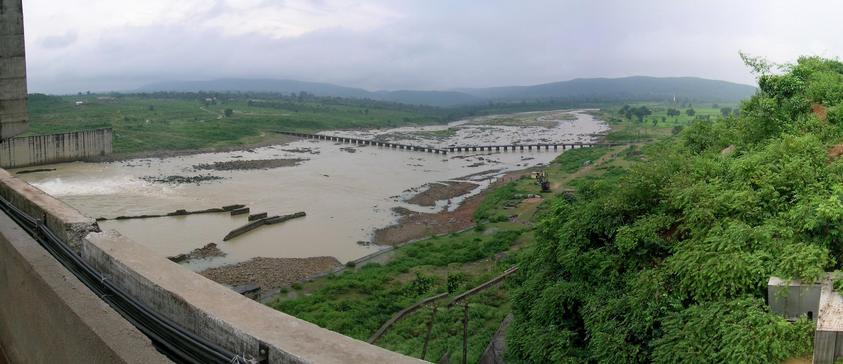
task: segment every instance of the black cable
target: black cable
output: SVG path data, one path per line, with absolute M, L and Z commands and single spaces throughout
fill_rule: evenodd
M 0 208 L 64 266 L 99 297 L 107 303 L 143 333 L 149 337 L 157 349 L 174 361 L 181 363 L 246 363 L 252 361 L 231 352 L 186 330 L 178 324 L 161 315 L 130 296 L 113 284 L 98 271 L 80 257 L 64 242 L 42 222 L 26 213 L 4 198 L 0 196 Z

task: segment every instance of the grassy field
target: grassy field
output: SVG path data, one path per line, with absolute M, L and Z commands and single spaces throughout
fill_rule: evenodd
M 114 153 L 120 155 L 142 155 L 157 152 L 195 150 L 211 150 L 271 143 L 283 139 L 272 131 L 295 130 L 308 132 L 331 129 L 379 128 L 443 123 L 473 116 L 530 111 L 560 109 L 572 106 L 549 102 L 508 104 L 504 103 L 445 108 L 357 99 L 318 97 L 312 95 L 179 93 L 156 93 L 152 94 L 82 94 L 74 96 L 53 96 L 34 94 L 29 96 L 30 134 L 48 134 L 95 128 L 110 127 L 114 129 Z M 450 131 L 442 131 L 442 137 Z
M 407 124 L 421 124 L 442 122 L 444 117 L 441 111 L 429 108 L 403 107 L 378 103 L 328 104 L 321 100 L 285 101 L 266 106 L 255 106 L 244 97 L 220 100 L 210 103 L 198 99 L 145 97 L 141 96 L 73 96 L 59 97 L 35 95 L 30 97 L 31 134 L 57 133 L 90 128 L 113 127 L 115 153 L 135 153 L 149 151 L 185 150 L 251 145 L 279 138 L 272 130 L 319 130 L 323 129 L 389 127 Z
M 645 107 L 649 109 L 651 114 L 644 117 L 639 121 L 634 117 L 627 117 L 622 111 L 623 105 L 614 105 L 606 107 L 595 113 L 598 117 L 612 125 L 612 130 L 606 137 L 607 141 L 627 143 L 632 142 L 649 142 L 671 136 L 677 133 L 692 122 L 702 120 L 712 120 L 723 117 L 723 108 L 728 108 L 733 114 L 739 109 L 739 105 L 733 104 L 714 104 L 680 105 L 657 103 L 640 103 L 627 105 L 632 108 Z M 680 115 L 668 115 L 669 108 L 679 111 Z M 688 109 L 693 109 L 693 116 L 687 113 Z

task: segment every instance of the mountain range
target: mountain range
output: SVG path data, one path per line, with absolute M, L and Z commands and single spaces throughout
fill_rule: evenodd
M 513 86 L 482 88 L 464 88 L 438 91 L 418 90 L 375 91 L 324 83 L 277 79 L 221 79 L 206 81 L 170 81 L 151 84 L 138 88 L 137 92 L 171 91 L 176 92 L 263 92 L 292 93 L 305 92 L 319 96 L 362 98 L 384 101 L 439 106 L 443 107 L 490 102 L 513 102 L 543 100 L 579 103 L 650 101 L 685 100 L 693 102 L 733 102 L 747 98 L 756 92 L 756 87 L 732 82 L 691 77 L 663 77 L 634 76 L 619 78 L 581 78 L 565 81 L 528 86 Z

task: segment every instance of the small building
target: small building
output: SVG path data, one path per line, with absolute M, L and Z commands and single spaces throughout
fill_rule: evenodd
M 813 364 L 833 364 L 838 360 L 843 358 L 843 296 L 834 290 L 832 277 L 830 275 L 819 283 L 805 284 L 795 280 L 788 281 L 775 277 L 771 277 L 768 282 L 768 304 L 773 312 L 780 314 L 792 321 L 804 315 L 816 321 L 816 328 L 814 340 Z
M 803 315 L 807 315 L 808 319 L 814 319 L 819 310 L 819 305 L 821 293 L 821 285 L 816 283 L 812 284 L 804 284 L 797 280 L 786 280 L 776 277 L 771 277 L 768 282 L 768 304 L 773 312 L 783 315 L 789 320 L 794 321 Z

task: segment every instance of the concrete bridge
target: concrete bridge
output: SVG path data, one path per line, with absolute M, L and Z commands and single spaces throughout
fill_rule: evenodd
M 359 145 L 367 145 L 412 151 L 416 151 L 440 154 L 447 154 L 447 150 L 430 147 L 418 146 L 398 143 L 384 142 L 346 137 L 315 134 L 300 133 L 283 131 L 276 131 L 276 133 L 303 138 L 330 141 L 334 141 L 344 143 L 349 143 Z
M 347 137 L 282 131 L 275 131 L 280 134 L 303 138 L 348 143 L 359 145 L 368 145 L 396 149 L 441 154 L 482 151 L 541 151 L 574 149 L 590 147 L 613 146 L 622 145 L 617 143 L 551 143 L 529 144 L 487 145 L 457 146 L 450 146 L 443 148 L 436 148 L 428 146 L 420 146 L 397 143 L 370 140 Z

